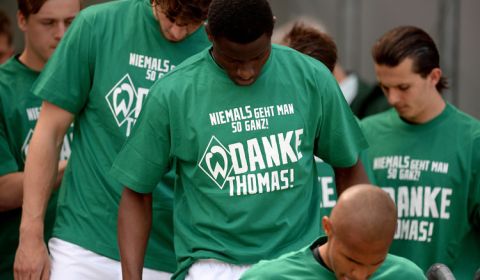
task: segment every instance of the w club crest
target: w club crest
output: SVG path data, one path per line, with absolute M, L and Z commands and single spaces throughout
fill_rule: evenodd
M 138 95 L 130 77 L 127 73 L 110 91 L 105 97 L 112 113 L 114 116 L 118 126 L 122 126 L 127 120 L 131 120 L 132 116 L 135 112 L 136 102 Z
M 210 141 L 199 164 L 200 169 L 206 173 L 209 178 L 213 180 L 220 189 L 222 189 L 233 168 L 231 157 L 231 154 L 215 136 L 212 136 Z

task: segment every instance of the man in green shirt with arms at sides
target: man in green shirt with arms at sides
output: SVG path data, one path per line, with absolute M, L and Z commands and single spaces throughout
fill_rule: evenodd
M 41 99 L 33 95 L 30 89 L 52 54 L 72 21 L 80 10 L 80 0 L 18 0 L 18 24 L 25 37 L 25 47 L 21 54 L 11 58 L 4 64 L 0 66 L 0 229 L 0 279 L 13 279 L 14 275 L 13 267 L 16 249 L 19 241 L 19 229 L 22 210 L 24 169 L 24 164 L 33 130 L 36 124 L 41 103 Z M 59 187 L 70 151 L 72 128 L 64 138 L 62 150 L 57 167 L 57 177 L 53 184 L 55 189 Z M 55 218 L 55 212 L 58 192 L 54 191 L 46 211 L 44 232 L 45 242 L 50 238 Z
M 210 45 L 203 26 L 210 0 L 154 0 L 122 0 L 89 7 L 80 13 L 34 86 L 33 93 L 44 100 L 36 129 L 30 147 L 25 172 L 23 212 L 20 230 L 20 242 L 14 267 L 19 279 L 49 278 L 50 262 L 45 244 L 41 243 L 45 205 L 50 195 L 56 172 L 54 164 L 57 160 L 61 141 L 67 128 L 74 122 L 74 139 L 72 145 L 72 155 L 65 173 L 59 195 L 57 215 L 52 238 L 49 242 L 51 257 L 51 279 L 117 279 L 121 277 L 120 259 L 116 232 L 118 207 L 122 186 L 107 174 L 116 155 L 135 123 L 151 85 L 185 59 Z M 169 279 L 176 266 L 173 244 L 172 213 L 173 182 L 156 185 L 153 199 L 158 206 L 153 209 L 154 222 L 145 261 L 144 279 Z
M 300 279 L 304 280 L 315 279 L 349 279 L 354 280 L 377 279 L 393 280 L 402 279 L 426 279 L 421 269 L 409 260 L 388 254 L 388 250 L 395 232 L 397 215 L 395 205 L 387 193 L 372 185 L 356 185 L 343 192 L 331 213 L 330 217 L 324 216 L 322 221 L 326 236 L 319 238 L 311 245 L 299 251 L 286 254 L 274 260 L 261 262 L 250 269 L 242 276 L 242 280 L 265 279 Z
M 458 279 L 471 279 L 480 262 L 477 248 L 471 248 L 466 252 L 461 252 L 461 243 L 472 230 L 479 239 L 480 219 L 480 121 L 462 112 L 443 99 L 441 93 L 447 85 L 440 68 L 438 51 L 432 38 L 424 31 L 417 27 L 403 26 L 392 29 L 382 36 L 375 44 L 372 51 L 377 79 L 393 109 L 362 121 L 362 127 L 370 145 L 367 151 L 368 168 L 372 171 L 373 181 L 390 194 L 396 203 L 398 211 L 398 224 L 390 252 L 410 259 L 425 271 L 434 263 L 443 263 L 453 271 L 462 262 L 471 264 L 470 272 L 465 269 L 455 274 Z
M 151 217 L 151 191 L 172 162 L 176 162 L 177 177 L 174 202 L 175 249 L 179 266 L 174 279 L 237 279 L 251 265 L 263 259 L 272 259 L 284 253 L 300 249 L 319 236 L 319 190 L 314 155 L 322 157 L 334 167 L 339 193 L 355 183 L 368 181 L 358 154 L 367 146 L 355 119 L 342 96 L 335 79 L 323 64 L 289 48 L 270 44 L 274 21 L 269 3 L 264 0 L 214 0 L 210 6 L 206 30 L 214 46 L 191 58 L 157 83 L 152 89 L 134 132 L 115 161 L 112 170 L 112 176 L 128 187 L 124 189 L 119 210 L 119 240 L 123 269 L 128 272 L 126 279 L 139 279 Z

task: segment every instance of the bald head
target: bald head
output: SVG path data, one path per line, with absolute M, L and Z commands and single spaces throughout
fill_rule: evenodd
M 380 239 L 390 244 L 393 238 L 396 227 L 397 216 L 396 207 L 388 194 L 379 188 L 368 184 L 363 184 L 352 186 L 342 193 L 330 216 L 330 220 L 337 238 L 346 239 L 351 239 L 354 237 L 360 242 L 372 242 Z

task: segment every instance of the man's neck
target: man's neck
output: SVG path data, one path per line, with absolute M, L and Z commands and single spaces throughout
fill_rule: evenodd
M 444 110 L 446 106 L 446 102 L 445 101 L 438 91 L 435 91 L 435 93 L 432 93 L 432 97 L 431 101 L 424 110 L 424 112 L 416 117 L 417 118 L 410 120 L 406 120 L 416 124 L 421 124 L 426 123 L 434 119 L 441 114 Z
M 331 267 L 331 265 L 327 256 L 328 244 L 328 240 L 327 243 L 324 244 L 315 248 L 318 252 L 319 257 L 320 257 L 323 262 L 324 265 L 328 270 L 333 271 L 333 270 Z
M 27 47 L 21 54 L 19 57 L 20 62 L 32 70 L 40 72 L 43 68 L 45 64 L 45 62 L 37 56 L 32 53 Z

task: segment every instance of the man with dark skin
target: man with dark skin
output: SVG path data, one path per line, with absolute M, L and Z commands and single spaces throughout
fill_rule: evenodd
M 119 210 L 119 239 L 122 264 L 127 279 L 139 279 L 151 218 L 151 192 L 153 187 L 175 158 L 177 170 L 174 205 L 175 246 L 179 268 L 173 279 L 238 279 L 249 266 L 263 259 L 270 259 L 305 246 L 319 235 L 318 186 L 313 155 L 319 155 L 335 167 L 339 193 L 353 184 L 368 181 L 358 155 L 366 146 L 356 121 L 341 94 L 334 78 L 324 65 L 289 48 L 274 45 L 270 42 L 274 21 L 270 6 L 266 0 L 214 0 L 210 6 L 206 29 L 213 46 L 186 61 L 154 86 L 134 131 L 113 165 L 111 174 L 125 186 Z

